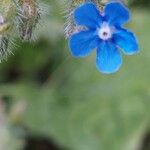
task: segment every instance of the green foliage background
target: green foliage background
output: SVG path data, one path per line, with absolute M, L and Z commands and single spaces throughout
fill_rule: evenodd
M 25 102 L 27 106 L 19 124 L 28 128 L 33 136 L 45 136 L 51 138 L 64 148 L 66 150 L 140 150 L 144 136 L 149 130 L 150 112 L 149 108 L 150 104 L 150 72 L 149 68 L 150 60 L 150 54 L 149 49 L 150 45 L 149 38 L 150 31 L 149 29 L 150 23 L 149 14 L 149 10 L 143 9 L 132 9 L 132 21 L 127 25 L 130 29 L 134 30 L 139 40 L 141 53 L 133 56 L 123 56 L 124 62 L 119 72 L 111 75 L 104 75 L 98 72 L 95 67 L 95 53 L 88 57 L 83 59 L 76 59 L 71 56 L 67 46 L 67 42 L 64 38 L 63 29 L 64 20 L 63 15 L 64 1 L 56 0 L 54 1 L 47 1 L 49 11 L 42 21 L 40 26 L 36 31 L 37 40 L 35 42 L 27 43 L 23 43 L 18 40 L 18 46 L 14 56 L 9 57 L 8 61 L 4 62 L 0 65 L 0 95 L 2 96 L 9 97 L 11 106 L 21 100 Z

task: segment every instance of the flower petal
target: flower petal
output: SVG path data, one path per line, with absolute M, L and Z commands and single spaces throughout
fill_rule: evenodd
M 130 17 L 129 11 L 124 5 L 119 2 L 111 2 L 113 3 L 108 3 L 105 8 L 105 15 L 106 19 L 109 23 L 111 25 L 118 25 L 120 26 L 128 21 Z
M 113 35 L 114 42 L 121 48 L 123 49 L 124 53 L 130 55 L 138 52 L 138 43 L 136 39 L 136 38 L 133 33 L 129 31 L 124 29 L 120 29 L 118 32 Z
M 99 46 L 97 50 L 97 54 L 96 65 L 99 71 L 105 73 L 109 74 L 110 73 L 116 72 L 120 67 L 122 63 L 122 59 L 120 54 L 117 48 L 114 44 L 109 41 L 104 42 L 104 40 Z
M 86 30 L 88 31 L 82 31 L 71 36 L 70 40 L 69 41 L 69 46 L 71 50 L 73 56 L 78 57 L 84 57 L 88 55 L 93 49 L 97 47 L 99 40 L 97 36 L 95 35 L 94 31 L 90 30 Z
M 96 6 L 92 3 L 88 2 L 89 3 L 86 3 L 82 5 L 75 10 L 74 17 L 75 20 L 78 25 L 82 25 L 87 27 L 90 28 L 96 28 L 98 25 L 99 27 L 102 21 L 102 16 L 101 16 L 99 11 Z

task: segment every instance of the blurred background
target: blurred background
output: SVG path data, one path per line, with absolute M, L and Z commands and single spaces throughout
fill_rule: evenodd
M 150 0 L 139 0 L 129 1 L 128 5 L 131 7 L 132 15 L 132 20 L 127 26 L 135 32 L 139 40 L 141 53 L 133 56 L 123 56 L 124 62 L 121 68 L 117 73 L 110 75 L 103 75 L 96 70 L 95 63 L 95 53 L 84 59 L 76 59 L 71 57 L 63 32 L 65 0 L 45 0 L 47 7 L 47 14 L 42 18 L 41 25 L 36 29 L 35 34 L 37 40 L 33 42 L 24 43 L 17 39 L 17 46 L 14 50 L 15 55 L 10 56 L 7 61 L 0 64 L 0 150 L 150 150 L 150 71 L 149 67 L 150 61 L 150 44 L 149 40 L 150 36 Z

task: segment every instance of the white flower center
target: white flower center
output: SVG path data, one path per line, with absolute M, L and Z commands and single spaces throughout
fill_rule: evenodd
M 112 36 L 112 30 L 106 22 L 104 22 L 101 26 L 101 27 L 97 29 L 99 30 L 97 30 L 99 38 L 103 40 L 107 40 L 111 38 Z

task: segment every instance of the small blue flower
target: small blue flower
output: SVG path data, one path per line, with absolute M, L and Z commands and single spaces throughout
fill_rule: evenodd
M 122 63 L 122 60 L 121 55 L 119 49 L 122 48 L 124 53 L 130 55 L 135 53 L 138 52 L 138 44 L 136 39 L 133 33 L 127 30 L 122 27 L 129 19 L 130 17 L 128 9 L 121 3 L 117 2 L 112 2 L 107 4 L 105 7 L 103 12 L 100 12 L 96 5 L 93 3 L 89 2 L 83 4 L 76 9 L 74 13 L 74 19 L 77 25 L 83 26 L 86 27 L 86 30 L 81 31 L 72 35 L 69 40 L 69 46 L 71 50 L 72 55 L 76 57 L 84 57 L 88 55 L 94 49 L 96 49 L 97 55 L 96 61 L 96 65 L 99 71 L 105 73 L 112 73 L 117 71 L 120 67 Z

